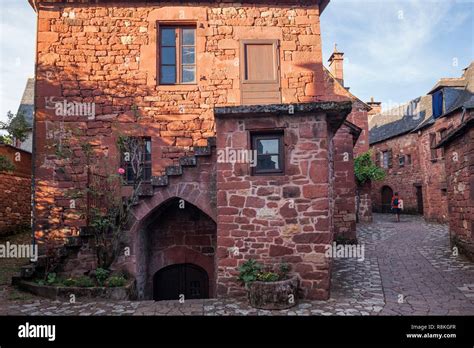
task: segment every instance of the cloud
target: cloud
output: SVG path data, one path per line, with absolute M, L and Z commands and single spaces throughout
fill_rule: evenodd
M 336 0 L 331 2 L 326 11 L 322 14 L 321 28 L 326 57 L 332 50 L 332 43 L 326 40 L 338 41 L 340 47 L 346 54 L 345 79 L 350 85 L 354 93 L 360 93 L 362 98 L 382 92 L 381 97 L 404 98 L 414 98 L 427 92 L 431 84 L 441 77 L 460 75 L 460 66 L 457 73 L 453 75 L 452 60 L 456 53 L 442 50 L 445 45 L 456 45 L 456 41 L 469 47 L 466 43 L 467 24 L 472 20 L 472 7 L 458 2 L 450 1 L 432 1 L 424 0 L 402 1 L 348 1 Z M 472 32 L 471 30 L 470 41 L 472 48 Z M 408 90 L 413 94 L 409 97 Z M 448 35 L 452 36 L 448 42 Z M 468 61 L 471 57 L 463 59 Z M 389 85 L 393 90 L 388 90 Z
M 10 0 L 2 4 L 2 10 L 0 16 L 0 119 L 5 120 L 7 111 L 16 112 L 28 77 L 32 76 L 34 72 L 35 44 L 35 29 L 36 25 L 35 14 L 29 5 L 27 1 L 16 1 Z

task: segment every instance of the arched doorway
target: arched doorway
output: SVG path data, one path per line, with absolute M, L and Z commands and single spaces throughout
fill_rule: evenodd
M 155 301 L 166 300 L 178 300 L 183 294 L 185 299 L 200 299 L 209 297 L 209 278 L 207 272 L 202 268 L 196 265 L 190 264 L 174 264 L 157 271 L 153 278 L 153 298 Z
M 393 190 L 388 186 L 383 186 L 381 190 L 382 214 L 383 213 L 390 213 L 391 211 L 391 200 L 393 196 Z

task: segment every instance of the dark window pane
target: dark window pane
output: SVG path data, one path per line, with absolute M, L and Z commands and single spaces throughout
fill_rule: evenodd
M 278 154 L 279 152 L 279 140 L 277 139 L 262 139 L 257 141 L 257 148 L 258 154 Z
M 161 31 L 161 46 L 175 46 L 176 44 L 176 40 L 175 29 L 173 28 L 162 28 Z
M 195 80 L 195 67 L 193 66 L 183 66 L 182 71 L 182 81 L 183 83 L 187 83 L 194 82 Z
M 184 29 L 182 30 L 183 40 L 182 38 L 183 45 L 194 45 L 195 43 L 195 29 Z
M 194 64 L 195 62 L 195 48 L 193 47 L 183 47 L 182 50 L 182 63 L 185 64 Z
M 151 167 L 145 167 L 143 170 L 143 180 L 145 181 L 149 181 L 151 178 Z
M 161 50 L 161 64 L 168 65 L 172 65 L 176 64 L 176 49 L 173 47 L 163 47 Z
M 176 83 L 176 70 L 175 66 L 162 66 L 161 69 L 160 75 L 160 79 L 161 83 Z
M 259 157 L 258 155 L 257 165 L 257 169 L 260 170 L 280 170 L 279 157 L 278 155 L 273 155 L 269 156 L 265 155 L 260 155 Z

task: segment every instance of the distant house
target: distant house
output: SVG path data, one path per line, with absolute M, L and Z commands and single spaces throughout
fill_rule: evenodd
M 404 207 L 406 212 L 423 214 L 427 220 L 445 222 L 449 221 L 448 199 L 447 195 L 448 189 L 445 154 L 443 148 L 435 148 L 438 142 L 462 123 L 463 108 L 472 101 L 474 90 L 474 63 L 471 63 L 460 78 L 444 78 L 439 81 L 426 96 L 420 97 L 401 107 L 374 115 L 369 121 L 369 141 L 377 164 L 386 169 L 388 176 L 382 181 L 374 184 L 372 195 L 373 207 L 375 211 L 389 211 L 391 197 L 394 192 L 398 192 L 404 201 Z
M 13 234 L 30 227 L 31 211 L 31 153 L 7 144 L 0 142 L 0 236 Z
M 14 146 L 21 149 L 31 153 L 32 152 L 33 134 L 34 105 L 34 86 L 35 82 L 34 78 L 28 78 L 18 110 L 17 115 L 22 114 L 29 128 L 26 138 L 22 141 L 19 139 L 14 139 Z

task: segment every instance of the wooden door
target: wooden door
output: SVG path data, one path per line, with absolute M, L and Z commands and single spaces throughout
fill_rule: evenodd
M 383 213 L 387 213 L 391 212 L 391 200 L 393 195 L 393 191 L 389 186 L 386 186 L 382 187 L 381 195 L 382 203 L 382 211 Z
M 243 40 L 241 46 L 241 101 L 243 105 L 251 105 L 274 104 L 281 103 L 280 74 L 280 65 L 279 48 L 278 40 Z
M 416 186 L 417 207 L 418 213 L 422 215 L 423 215 L 424 211 L 423 201 L 422 186 Z
M 181 295 L 184 295 L 184 299 L 194 299 L 209 298 L 209 281 L 207 273 L 204 269 L 192 264 L 178 264 L 165 267 L 156 273 L 153 279 L 153 298 L 155 301 L 166 300 L 179 300 Z

